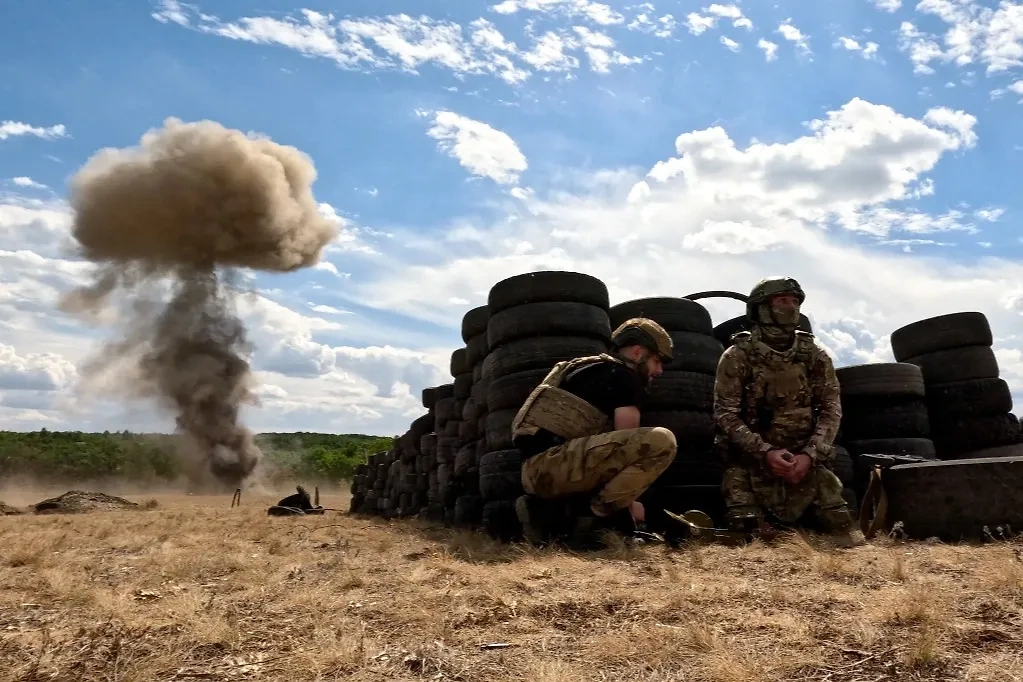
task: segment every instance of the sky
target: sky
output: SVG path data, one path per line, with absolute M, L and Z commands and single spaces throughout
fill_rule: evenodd
M 808 294 L 804 310 L 837 366 L 892 360 L 889 333 L 919 318 L 966 310 L 983 311 L 993 327 L 998 362 L 1019 406 L 1023 399 L 1023 2 L 861 0 L 736 3 L 526 0 L 399 3 L 392 0 L 321 2 L 219 0 L 5 2 L 0 30 L 0 429 L 172 430 L 174 418 L 154 405 L 98 393 L 82 379 L 82 367 L 112 332 L 58 311 L 59 295 L 87 281 L 92 270 L 71 248 L 67 182 L 99 149 L 132 146 L 171 116 L 188 122 L 208 119 L 302 149 L 316 165 L 315 197 L 340 230 L 315 267 L 286 274 L 255 273 L 238 309 L 249 328 L 260 405 L 246 408 L 244 419 L 255 430 L 398 434 L 420 413 L 422 388 L 451 380 L 448 369 L 465 311 L 485 303 L 489 287 L 505 277 L 540 269 L 574 270 L 602 278 L 614 303 L 645 296 L 681 296 L 714 288 L 746 292 L 764 275 L 797 277 Z M 743 313 L 741 302 L 719 298 L 706 303 L 716 323 Z

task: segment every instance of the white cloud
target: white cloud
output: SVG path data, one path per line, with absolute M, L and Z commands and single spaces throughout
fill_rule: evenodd
M 19 176 L 11 179 L 11 182 L 15 185 L 19 187 L 37 189 L 47 189 L 46 185 L 35 181 L 31 178 L 26 176 Z
M 438 141 L 440 147 L 473 175 L 489 178 L 498 184 L 516 184 L 520 174 L 528 168 L 527 160 L 511 137 L 487 124 L 449 111 L 433 112 L 432 125 L 427 134 Z M 431 112 L 420 112 L 422 116 Z
M 655 19 L 650 15 L 645 12 L 641 12 L 634 17 L 632 21 L 628 24 L 627 28 L 634 31 L 651 34 L 660 38 L 667 38 L 672 36 L 678 25 L 678 23 L 672 14 L 666 14 Z
M 720 20 L 731 20 L 731 26 L 738 28 L 753 29 L 753 23 L 742 12 L 738 6 L 734 4 L 725 5 L 716 3 L 702 9 L 703 14 L 692 12 L 687 15 L 686 25 L 692 35 L 700 35 L 708 29 L 716 27 Z
M 858 52 L 866 59 L 875 59 L 880 46 L 875 42 L 870 41 L 861 45 L 860 42 L 852 38 L 843 36 L 836 43 L 836 47 L 841 47 L 848 51 Z
M 787 20 L 779 25 L 776 32 L 780 34 L 784 39 L 793 43 L 805 53 L 811 52 L 808 42 L 808 36 L 804 35 L 800 30 L 791 23 L 791 20 Z
M 1002 0 L 997 7 L 984 5 L 974 0 L 920 0 L 915 7 L 919 13 L 935 17 L 947 26 L 940 45 L 936 35 L 920 31 L 912 22 L 904 21 L 900 26 L 899 49 L 909 55 L 917 73 L 930 74 L 934 72 L 932 62 L 938 61 L 966 67 L 979 63 L 984 65 L 988 75 L 1023 66 L 1023 4 Z
M 893 13 L 899 9 L 902 3 L 901 0 L 872 0 L 875 6 L 879 9 L 886 12 Z
M 762 38 L 760 38 L 757 45 L 760 49 L 764 51 L 766 61 L 770 62 L 777 59 L 777 55 L 778 45 L 775 43 Z
M 568 72 L 578 68 L 580 62 L 574 52 L 587 53 L 594 71 L 607 74 L 612 66 L 628 66 L 642 59 L 609 51 L 614 42 L 600 48 L 566 30 L 548 31 L 534 37 L 530 23 L 526 29 L 531 46 L 521 47 L 504 36 L 489 19 L 478 18 L 463 26 L 453 21 L 401 14 L 387 16 L 337 19 L 334 15 L 303 9 L 298 17 L 243 17 L 231 22 L 200 11 L 196 6 L 171 0 L 161 0 L 162 10 L 152 16 L 163 23 L 171 23 L 204 33 L 250 43 L 280 45 L 307 56 L 331 60 L 341 68 L 353 70 L 400 70 L 413 73 L 425 65 L 440 67 L 460 76 L 491 74 L 512 85 L 523 83 L 535 72 Z M 606 5 L 586 0 L 508 0 L 491 8 L 499 15 L 525 10 L 555 13 L 586 20 L 604 29 L 624 23 L 624 17 Z M 661 17 L 657 31 L 670 30 L 671 18 Z
M 0 121 L 0 141 L 13 137 L 28 135 L 44 139 L 54 139 L 67 137 L 66 129 L 63 124 L 59 124 L 47 127 L 37 127 L 26 123 L 10 120 Z

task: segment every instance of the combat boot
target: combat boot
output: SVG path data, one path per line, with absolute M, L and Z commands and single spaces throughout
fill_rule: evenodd
M 864 545 L 867 541 L 862 531 L 857 527 L 847 509 L 843 507 L 838 509 L 826 510 L 821 514 L 822 520 L 829 536 L 842 548 L 851 548 Z

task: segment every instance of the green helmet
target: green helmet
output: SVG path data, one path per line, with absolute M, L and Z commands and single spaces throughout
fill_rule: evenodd
M 631 345 L 640 345 L 652 353 L 660 355 L 665 361 L 669 362 L 673 361 L 673 343 L 671 337 L 663 327 L 654 321 L 647 318 L 631 318 L 623 323 L 612 333 L 611 342 L 616 350 Z
M 746 311 L 747 319 L 755 324 L 758 322 L 757 310 L 759 305 L 772 296 L 784 293 L 794 294 L 802 305 L 805 299 L 805 294 L 800 285 L 794 278 L 786 277 L 768 277 L 757 283 L 751 291 L 746 304 Z

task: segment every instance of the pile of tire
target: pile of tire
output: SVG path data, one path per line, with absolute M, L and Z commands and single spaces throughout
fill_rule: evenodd
M 641 412 L 641 426 L 668 428 L 675 436 L 679 448 L 674 461 L 640 499 L 651 511 L 646 522 L 651 530 L 661 531 L 668 523 L 662 509 L 679 513 L 695 508 L 703 510 L 717 520 L 724 514 L 724 504 L 720 489 L 724 463 L 714 450 L 714 423 L 713 416 L 714 384 L 717 365 L 724 348 L 722 343 L 714 337 L 711 316 L 705 307 L 693 300 L 674 297 L 655 297 L 630 300 L 613 306 L 609 312 L 611 329 L 616 328 L 630 318 L 645 317 L 659 323 L 672 337 L 674 361 L 664 365 L 664 372 L 652 382 Z
M 925 398 L 925 384 L 920 368 L 913 364 L 896 362 L 855 365 L 837 368 L 836 372 L 840 385 L 843 416 L 836 442 L 836 456 L 831 467 L 846 487 L 846 499 L 856 508 L 862 499 L 869 481 L 870 465 L 858 459 L 861 454 L 909 455 L 930 459 L 935 459 L 935 446 L 929 438 L 930 426 Z
M 557 362 L 607 351 L 611 330 L 608 316 L 609 294 L 603 282 L 587 274 L 559 271 L 541 271 L 514 276 L 495 283 L 488 294 L 487 354 L 482 365 L 481 380 L 486 386 L 485 452 L 479 460 L 479 488 L 482 499 L 482 529 L 492 537 L 506 541 L 518 538 L 522 529 L 514 512 L 514 500 L 522 494 L 521 479 L 522 456 L 511 442 L 511 422 L 524 401 Z
M 926 409 L 930 419 L 932 438 L 938 459 L 963 459 L 1023 455 L 1019 419 L 1011 412 L 1013 405 L 1009 386 L 999 376 L 999 365 L 992 349 L 993 335 L 986 316 L 978 312 L 959 312 L 916 321 L 891 333 L 891 346 L 896 360 L 919 367 L 926 390 Z
M 452 356 L 451 370 L 454 377 L 455 396 L 463 401 L 458 437 L 459 447 L 455 455 L 452 471 L 452 478 L 447 498 L 452 526 L 474 529 L 481 521 L 483 504 L 479 488 L 479 461 L 485 449 L 485 422 L 487 414 L 485 398 L 485 385 L 482 381 L 482 365 L 488 351 L 487 330 L 489 311 L 485 305 L 467 311 L 461 323 L 461 334 L 466 346 Z

